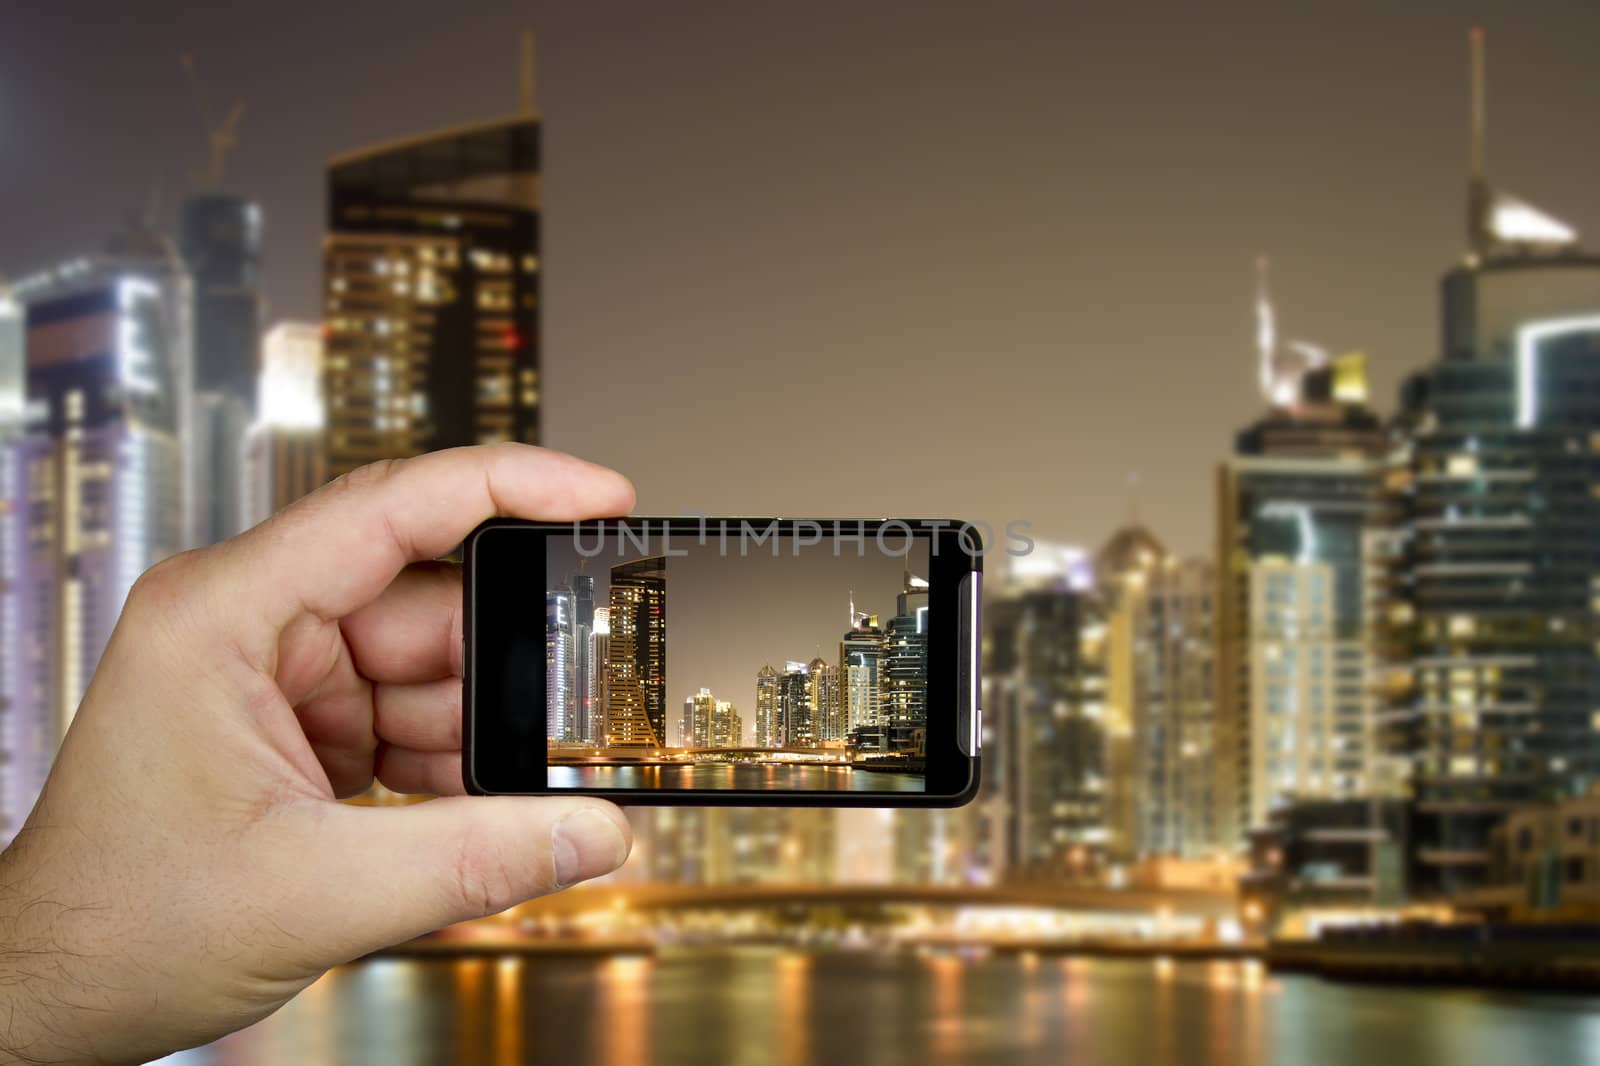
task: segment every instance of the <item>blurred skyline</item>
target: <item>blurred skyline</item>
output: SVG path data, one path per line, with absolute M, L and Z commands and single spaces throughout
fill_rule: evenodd
M 620 467 L 639 484 L 641 512 L 935 514 L 1032 521 L 1034 534 L 1098 544 L 1130 510 L 1129 476 L 1137 473 L 1139 515 L 1177 551 L 1212 548 L 1214 466 L 1261 405 L 1254 383 L 1253 258 L 1271 255 L 1279 321 L 1286 335 L 1370 353 L 1376 406 L 1392 411 L 1398 380 L 1437 354 L 1434 280 L 1462 254 L 1467 121 L 1465 27 L 1488 28 L 1490 178 L 1591 233 L 1600 231 L 1599 144 L 1582 118 L 1600 104 L 1600 75 L 1589 54 L 1600 13 L 1587 5 L 1470 4 L 1426 11 L 1367 4 L 1316 14 L 1258 4 L 1202 13 L 1173 6 L 1089 11 L 942 4 L 781 13 L 716 3 L 666 11 L 483 2 L 474 19 L 445 19 L 421 4 L 230 7 L 161 3 L 131 9 L 72 3 L 12 14 L 0 39 L 0 186 L 8 191 L 0 271 L 16 275 L 99 245 L 144 189 L 161 188 L 166 220 L 205 160 L 205 139 L 177 58 L 192 51 L 216 108 L 242 98 L 245 112 L 226 186 L 264 203 L 269 317 L 318 317 L 324 164 L 339 152 L 516 109 L 516 30 L 537 29 L 544 144 L 546 443 Z M 892 476 L 855 477 L 863 452 L 893 455 Z

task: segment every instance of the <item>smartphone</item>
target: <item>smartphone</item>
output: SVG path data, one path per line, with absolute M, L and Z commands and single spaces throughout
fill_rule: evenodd
M 977 793 L 982 726 L 978 698 L 982 540 L 975 526 L 951 520 L 718 518 L 634 517 L 562 524 L 493 519 L 479 526 L 464 543 L 463 779 L 472 794 L 587 794 L 635 804 L 940 807 L 964 804 Z

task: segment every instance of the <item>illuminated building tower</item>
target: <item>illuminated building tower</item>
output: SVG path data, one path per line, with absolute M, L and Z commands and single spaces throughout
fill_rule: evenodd
M 864 729 L 877 729 L 883 727 L 881 691 L 885 636 L 876 615 L 857 614 L 852 600 L 850 608 L 851 627 L 841 639 L 839 660 L 846 727 L 850 735 Z
M 713 746 L 713 730 L 718 702 L 708 688 L 701 687 L 697 693 L 685 700 L 677 745 L 689 748 L 705 748 Z
M 210 544 L 233 535 L 249 525 L 243 510 L 247 496 L 242 484 L 247 431 L 257 414 L 260 330 L 259 269 L 262 223 L 259 205 L 226 193 L 210 192 L 192 196 L 184 202 L 180 216 L 179 247 L 192 281 L 192 314 L 194 377 L 193 409 L 188 439 L 195 544 Z
M 816 744 L 816 716 L 813 702 L 813 687 L 807 664 L 799 661 L 787 661 L 784 672 L 778 677 L 779 729 L 780 743 L 774 746 L 797 747 L 810 747 Z
M 769 665 L 764 665 L 757 674 L 755 704 L 755 746 L 760 747 L 781 747 L 784 743 L 785 734 L 780 693 L 780 675 Z
M 1399 422 L 1405 436 L 1394 465 L 1391 501 L 1401 538 L 1394 565 L 1386 652 L 1395 668 L 1388 678 L 1382 745 L 1406 769 L 1414 817 L 1410 880 L 1413 894 L 1447 893 L 1482 883 L 1489 864 L 1489 829 L 1513 807 L 1586 794 L 1600 779 L 1600 564 L 1596 535 L 1600 525 L 1600 259 L 1580 252 L 1572 228 L 1489 187 L 1484 172 L 1481 34 L 1474 33 L 1473 167 L 1469 184 L 1469 255 L 1443 278 L 1441 358 L 1405 385 Z
M 1146 527 L 1133 523 L 1118 530 L 1098 554 L 1095 569 L 1108 606 L 1107 681 L 1108 816 L 1111 854 L 1121 858 L 1173 855 L 1200 857 L 1218 847 L 1214 829 L 1214 725 L 1212 628 L 1215 573 L 1208 561 L 1173 557 Z
M 848 731 L 844 724 L 844 710 L 839 668 L 828 664 L 819 656 L 807 663 L 807 671 L 810 682 L 809 700 L 814 712 L 815 741 L 819 744 L 844 744 Z
M 725 807 L 708 810 L 708 829 L 705 846 L 705 873 L 708 884 L 826 884 L 835 880 L 837 851 L 834 810 L 824 809 L 774 809 Z
M 1257 299 L 1261 364 L 1281 367 L 1276 377 L 1262 383 L 1268 413 L 1238 435 L 1233 455 L 1220 467 L 1218 483 L 1218 564 L 1216 604 L 1216 837 L 1223 847 L 1238 848 L 1250 828 L 1265 825 L 1270 809 L 1297 799 L 1336 799 L 1362 795 L 1368 790 L 1375 703 L 1367 682 L 1371 658 L 1364 617 L 1365 555 L 1378 513 L 1378 485 L 1386 442 L 1385 430 L 1368 405 L 1364 355 L 1354 353 L 1330 359 L 1320 347 L 1294 340 L 1283 345 L 1302 355 L 1291 375 L 1282 368 L 1272 308 L 1264 293 Z
M 572 741 L 576 739 L 578 717 L 581 706 L 578 684 L 578 636 L 573 589 L 564 585 L 547 592 L 546 663 L 546 694 L 547 738 L 554 741 Z
M 4 281 L 0 279 L 0 441 L 9 441 L 21 430 L 25 405 L 26 364 L 25 323 L 23 308 Z
M 742 718 L 737 709 L 730 701 L 717 700 L 715 706 L 711 726 L 710 744 L 714 747 L 742 747 L 744 742 Z
M 324 243 L 324 315 L 328 330 L 325 378 L 328 474 L 335 477 L 374 459 L 408 456 L 449 446 L 510 440 L 537 442 L 539 435 L 539 122 L 529 115 L 448 130 L 354 152 L 336 159 L 328 166 L 329 231 Z
M 4 476 L 8 515 L 4 567 L 8 595 L 3 609 L 4 719 L 0 724 L 6 748 L 1 835 L 10 838 L 28 812 L 134 581 L 143 570 L 186 546 L 184 457 L 181 443 L 189 390 L 188 278 L 167 242 L 154 233 L 135 231 L 115 242 L 111 253 L 71 263 L 17 285 L 26 325 L 26 424 L 7 449 Z
M 884 635 L 880 682 L 881 720 L 888 726 L 890 750 L 911 753 L 925 752 L 926 725 L 927 639 L 928 586 L 926 581 L 906 573 L 902 591 L 898 594 L 896 614 L 889 622 Z
M 22 471 L 14 460 L 13 449 L 24 424 L 26 354 L 24 309 L 0 280 L 0 846 L 9 841 L 18 826 L 18 807 L 36 793 L 39 783 L 33 771 L 44 759 L 27 760 L 28 743 L 16 699 L 21 694 L 18 679 L 24 654 L 23 633 L 20 627 L 23 606 L 18 598 L 18 584 L 26 541 L 27 507 L 20 492 Z
M 635 808 L 628 813 L 635 832 L 633 855 L 624 868 L 623 875 L 648 882 L 693 885 L 772 884 L 784 885 L 833 883 L 838 869 L 835 811 L 827 809 L 713 808 Z
M 326 480 L 323 445 L 323 408 L 321 396 L 322 348 L 321 328 L 309 322 L 280 322 L 267 331 L 261 344 L 262 364 L 257 393 L 257 415 L 245 438 L 244 499 L 239 518 L 244 526 L 254 525 L 316 488 Z
M 971 807 L 947 810 L 924 810 L 904 809 L 893 811 L 885 837 L 873 845 L 892 859 L 892 880 L 897 883 L 948 885 L 979 883 L 984 879 L 971 862 L 976 850 L 975 832 L 981 823 Z M 892 848 L 884 848 L 883 839 L 892 842 Z
M 1025 876 L 1089 878 L 1103 866 L 1107 842 L 1106 749 L 1105 619 L 1086 556 L 1079 550 L 1053 552 L 1040 544 L 1033 555 L 1014 560 L 1011 584 L 985 606 L 986 719 L 992 718 L 998 733 L 993 764 L 986 759 L 984 778 L 993 770 L 1010 815 L 1003 821 L 1005 865 Z
M 594 727 L 599 691 L 597 662 L 604 662 L 595 658 L 595 622 L 594 579 L 590 576 L 580 573 L 571 578 L 574 595 L 576 670 L 575 668 L 576 704 L 573 723 L 573 740 L 595 744 L 598 734 Z
M 666 558 L 651 557 L 618 564 L 611 568 L 608 618 L 609 628 L 609 653 L 607 661 L 607 697 L 606 746 L 663 746 L 665 737 L 666 673 Z
M 594 611 L 594 618 L 590 641 L 590 661 L 593 665 L 590 683 L 593 701 L 589 709 L 589 723 L 586 738 L 591 745 L 602 746 L 605 742 L 607 708 L 609 704 L 608 666 L 610 655 L 609 609 L 596 607 Z

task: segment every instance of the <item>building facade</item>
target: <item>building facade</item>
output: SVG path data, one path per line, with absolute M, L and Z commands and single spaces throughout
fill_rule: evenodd
M 924 751 L 927 725 L 928 587 L 926 581 L 908 574 L 904 575 L 902 591 L 897 595 L 896 613 L 885 628 L 880 678 L 881 722 L 888 727 L 888 746 L 891 751 L 914 754 Z
M 986 716 L 998 722 L 996 781 L 1004 792 L 1003 865 L 1023 876 L 1085 879 L 1095 876 L 1104 864 L 1108 840 L 1105 653 L 1107 632 L 1103 607 L 1089 580 L 1068 575 L 1032 580 L 1006 590 L 986 605 L 984 648 Z M 986 760 L 986 778 L 993 761 Z
M 611 568 L 608 613 L 607 705 L 605 746 L 636 746 L 663 747 L 666 741 L 666 658 L 667 558 L 658 556 L 621 563 Z
M 573 728 L 574 740 L 595 745 L 603 736 L 603 725 L 599 720 L 604 705 L 600 697 L 603 658 L 597 658 L 596 611 L 593 576 L 580 573 L 572 576 L 570 583 L 574 591 L 575 640 L 576 666 L 575 670 L 576 700 Z
M 263 218 L 259 205 L 232 195 L 212 192 L 195 195 L 185 201 L 180 212 L 179 249 L 191 279 L 194 376 L 193 407 L 188 440 L 195 544 L 210 544 L 236 534 L 250 524 L 244 511 L 247 438 L 258 407 L 259 346 L 261 342 L 259 271 Z
M 1116 532 L 1097 556 L 1098 581 L 1108 603 L 1107 713 L 1110 849 L 1116 858 L 1137 859 L 1160 856 L 1202 857 L 1217 851 L 1215 788 L 1214 614 L 1215 572 L 1208 560 L 1176 558 L 1142 525 L 1130 525 Z
M 570 585 L 562 585 L 547 591 L 546 608 L 546 692 L 547 740 L 559 742 L 571 742 L 578 739 L 578 721 L 581 704 L 578 677 L 579 650 L 575 597 Z
M 784 731 L 780 693 L 780 674 L 768 664 L 762 667 L 756 678 L 755 711 L 755 746 L 760 747 L 780 747 L 783 743 Z
M 685 700 L 679 727 L 677 746 L 689 748 L 705 748 L 713 746 L 713 732 L 719 702 L 708 688 L 702 688 Z
M 855 734 L 864 729 L 882 728 L 885 724 L 882 714 L 883 661 L 885 646 L 885 632 L 879 627 L 877 615 L 855 615 L 852 607 L 853 624 L 841 639 L 839 658 L 841 674 L 840 681 L 844 706 L 843 711 L 848 733 Z
M 1600 776 L 1600 554 L 1595 549 L 1600 486 L 1600 262 L 1566 245 L 1551 248 L 1494 246 L 1447 274 L 1442 284 L 1443 330 L 1441 360 L 1406 385 L 1399 420 L 1404 437 L 1395 457 L 1393 507 L 1405 534 L 1393 563 L 1389 653 L 1399 668 L 1388 696 L 1382 743 L 1400 763 L 1418 816 L 1411 885 L 1418 896 L 1447 895 L 1482 884 L 1489 870 L 1489 831 L 1509 810 L 1584 794 Z
M 327 355 L 324 379 L 328 474 L 335 477 L 375 459 L 402 457 L 456 445 L 539 439 L 539 221 L 539 122 L 523 117 L 465 127 L 358 151 L 333 160 L 328 171 L 329 218 L 323 257 Z
M 238 518 L 244 526 L 255 525 L 326 482 L 323 434 L 323 406 L 321 394 L 322 356 L 322 327 L 312 323 L 287 321 L 275 324 L 262 338 L 260 375 L 256 392 L 256 417 L 245 437 L 243 496 Z
M 715 704 L 710 731 L 710 745 L 714 747 L 744 747 L 743 719 L 731 701 L 719 700 Z
M 148 234 L 131 234 L 110 254 L 75 261 L 18 287 L 25 327 L 26 405 L 24 425 L 5 449 L 4 603 L 0 607 L 0 647 L 4 647 L 3 739 L 6 753 L 1 836 L 13 835 L 29 811 L 135 580 L 146 568 L 187 546 L 188 518 L 183 436 L 190 384 L 189 279 L 170 247 Z
M 1366 550 L 1379 513 L 1379 486 L 1388 437 L 1367 403 L 1364 357 L 1349 354 L 1305 372 L 1292 404 L 1276 408 L 1239 435 L 1233 456 L 1220 467 L 1218 482 L 1218 560 L 1216 606 L 1216 835 L 1224 847 L 1242 848 L 1249 828 L 1265 824 L 1271 809 L 1300 800 L 1341 799 L 1365 795 L 1369 791 L 1376 702 L 1368 682 L 1371 652 L 1366 613 Z

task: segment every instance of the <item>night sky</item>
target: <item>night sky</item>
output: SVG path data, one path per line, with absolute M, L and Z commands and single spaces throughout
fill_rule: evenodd
M 262 200 L 267 217 L 267 290 L 273 316 L 317 316 L 324 161 L 354 147 L 515 110 L 517 30 L 537 28 L 545 135 L 546 442 L 619 467 L 637 481 L 641 512 L 932 514 L 1032 520 L 1035 534 L 1098 544 L 1129 511 L 1129 475 L 1138 473 L 1140 515 L 1176 549 L 1203 552 L 1211 544 L 1213 468 L 1237 427 L 1256 414 L 1251 313 L 1254 256 L 1272 256 L 1282 331 L 1332 348 L 1367 350 L 1384 410 L 1403 374 L 1429 360 L 1436 345 L 1436 279 L 1463 250 L 1467 26 L 1488 27 L 1491 180 L 1592 233 L 1600 233 L 1599 4 L 1247 5 L 872 4 L 862 5 L 415 3 L 64 3 L 10 4 L 0 21 L 0 273 L 19 274 L 99 246 L 122 215 L 159 192 L 168 220 L 206 146 L 177 56 L 193 51 L 217 106 L 243 98 L 242 144 L 230 161 L 229 187 Z

